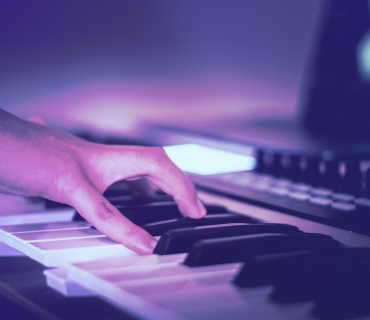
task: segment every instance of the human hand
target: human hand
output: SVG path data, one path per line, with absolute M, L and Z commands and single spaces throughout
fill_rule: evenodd
M 1 152 L 0 163 L 0 192 L 25 196 L 41 196 L 51 200 L 68 204 L 75 208 L 82 216 L 99 230 L 112 239 L 141 254 L 148 254 L 152 252 L 156 241 L 150 234 L 127 219 L 110 203 L 102 195 L 106 188 L 115 182 L 125 179 L 134 180 L 143 177 L 165 192 L 173 196 L 183 214 L 193 218 L 199 218 L 205 215 L 206 211 L 197 198 L 193 184 L 187 177 L 168 157 L 163 149 L 158 147 L 122 146 L 101 145 L 82 140 L 65 132 L 20 119 L 0 109 L 0 148 Z

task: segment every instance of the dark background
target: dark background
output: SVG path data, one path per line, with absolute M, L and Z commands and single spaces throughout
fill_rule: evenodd
M 269 113 L 277 117 L 296 117 L 299 89 L 322 0 L 258 0 L 242 1 L 215 0 L 145 1 L 141 0 L 105 1 L 17 1 L 5 0 L 0 3 L 0 105 L 10 111 L 24 117 L 35 115 L 43 116 L 52 125 L 63 127 L 74 121 L 72 105 L 83 110 L 73 99 L 64 101 L 68 110 L 60 111 L 63 105 L 52 105 L 49 101 L 64 99 L 70 91 L 93 82 L 95 86 L 87 91 L 99 92 L 99 82 L 110 80 L 118 87 L 127 88 L 121 96 L 128 97 L 134 90 L 149 92 L 142 114 L 134 114 L 135 123 L 148 122 L 160 122 L 163 116 L 158 108 L 171 92 L 175 93 L 170 105 L 177 110 L 184 109 L 183 97 L 198 96 L 187 101 L 186 105 L 193 117 L 188 116 L 184 124 L 175 115 L 184 113 L 174 111 L 172 117 L 168 111 L 171 106 L 166 106 L 167 124 L 173 119 L 174 125 L 186 126 L 195 120 L 194 126 L 205 124 L 215 99 L 221 103 L 214 108 L 215 115 L 209 121 L 212 126 L 226 118 L 229 122 L 243 118 L 262 117 Z M 145 118 L 154 109 L 161 116 Z M 122 114 L 131 114 L 122 101 Z M 233 108 L 233 99 L 238 96 L 238 107 Z M 135 97 L 136 102 L 144 95 L 139 93 Z M 46 94 L 49 98 L 47 103 L 42 99 Z M 140 109 L 144 102 L 140 101 L 136 107 Z M 209 110 L 201 112 L 206 103 Z M 154 100 L 152 90 L 159 95 Z M 80 119 L 73 125 L 82 125 Z M 114 110 L 119 113 L 120 108 L 116 106 Z M 72 120 L 67 118 L 68 111 Z M 96 120 L 91 125 L 98 125 Z M 155 100 L 160 103 L 150 103 Z

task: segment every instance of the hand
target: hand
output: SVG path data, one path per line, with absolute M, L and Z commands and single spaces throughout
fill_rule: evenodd
M 168 157 L 163 149 L 158 147 L 122 146 L 112 146 L 96 144 L 82 140 L 65 132 L 20 119 L 0 109 L 0 192 L 26 196 L 41 196 L 51 200 L 68 204 L 74 207 L 82 216 L 99 230 L 112 239 L 141 254 L 150 254 L 156 244 L 156 240 L 144 230 L 134 224 L 126 218 L 102 196 L 105 189 L 113 183 L 120 180 L 145 178 L 165 192 L 173 196 L 183 214 L 193 218 L 199 218 L 205 215 L 206 211 L 197 198 L 193 184 L 187 177 Z

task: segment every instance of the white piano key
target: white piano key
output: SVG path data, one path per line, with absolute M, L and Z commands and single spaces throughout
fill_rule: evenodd
M 128 278 L 133 274 L 125 270 L 121 269 L 120 274 L 112 275 L 108 275 L 94 274 L 100 278 L 112 282 L 123 290 L 142 296 L 155 293 L 156 295 L 149 298 L 150 301 L 159 303 L 168 299 L 168 293 L 178 290 L 186 290 L 190 287 L 195 290 L 203 288 L 205 286 L 217 285 L 221 282 L 229 283 L 235 274 L 239 269 L 241 264 L 237 264 L 221 265 L 209 267 L 191 268 L 179 265 L 172 265 L 167 267 L 159 266 L 164 269 L 163 272 L 153 272 L 153 270 L 145 270 L 151 267 L 139 268 L 143 272 L 142 277 L 138 277 Z M 174 269 L 168 277 L 163 273 L 170 268 Z M 113 281 L 121 279 L 126 277 L 126 280 L 120 281 Z M 190 269 L 184 272 L 185 267 Z
M 43 198 L 39 197 L 26 197 L 14 195 L 2 194 L 1 192 L 0 197 L 0 209 L 5 206 L 11 206 L 15 207 L 19 206 L 36 204 L 41 203 L 43 203 Z
M 43 202 L 39 202 L 39 203 L 28 204 L 16 205 L 1 205 L 0 208 L 0 215 L 9 213 L 10 212 L 14 213 L 29 212 L 40 211 L 45 210 L 45 205 Z
M 90 290 L 96 294 L 112 303 L 126 312 L 129 312 L 135 316 L 139 317 L 140 319 L 161 320 L 171 319 L 172 320 L 185 320 L 185 318 L 175 313 L 169 311 L 144 300 L 138 296 L 121 289 L 113 284 L 98 278 L 93 273 L 69 264 L 67 266 L 69 279 L 74 282 L 80 284 L 87 289 Z M 142 259 L 146 261 L 146 256 L 138 256 L 137 262 Z
M 45 231 L 41 231 L 17 233 L 13 234 L 9 236 L 10 240 L 10 245 L 14 248 L 28 255 L 29 249 L 28 244 L 37 242 L 46 241 L 53 241 L 71 239 L 76 239 L 98 237 L 105 237 L 105 235 L 99 231 L 95 229 L 88 228 L 86 229 L 77 229 Z
M 272 302 L 268 297 L 273 287 L 268 286 L 255 288 L 239 288 L 230 282 L 241 265 L 241 263 L 207 267 L 191 268 L 179 264 L 180 255 L 167 256 L 163 263 L 154 255 L 147 257 L 131 257 L 131 265 L 124 263 L 122 258 L 95 261 L 93 267 L 89 267 L 87 263 L 67 265 L 69 279 L 87 288 L 126 309 L 132 310 L 140 316 L 151 319 L 159 308 L 177 316 L 190 319 L 253 319 L 257 316 L 261 319 L 292 319 L 300 319 L 304 320 L 313 319 L 309 311 L 312 307 L 312 302 L 285 305 Z M 131 302 L 134 297 L 146 303 L 139 311 L 136 305 L 132 306 Z M 151 261 L 155 264 L 146 264 Z M 112 264 L 115 260 L 118 264 Z M 162 319 L 174 319 L 170 317 Z
M 260 288 L 247 289 L 243 292 L 250 292 L 249 297 L 244 297 L 241 293 L 242 289 L 233 289 L 229 283 L 212 288 L 208 288 L 199 291 L 201 296 L 195 295 L 193 298 L 190 292 L 184 292 L 180 291 L 169 303 L 161 306 L 171 311 L 174 310 L 179 314 L 187 319 L 192 320 L 211 319 L 216 320 L 233 319 L 237 320 L 252 319 L 287 320 L 294 320 L 298 319 L 303 320 L 316 319 L 309 314 L 313 306 L 313 302 L 307 302 L 296 304 L 278 304 L 268 299 L 268 294 L 262 296 Z
M 59 267 L 61 268 L 47 269 L 43 272 L 46 277 L 47 285 L 57 291 L 66 296 L 90 296 L 94 294 L 85 288 L 73 282 L 68 279 L 67 269 L 64 267 Z
M 137 255 L 137 253 L 114 241 L 106 237 L 96 237 L 94 238 L 88 238 L 65 240 L 34 242 L 28 243 L 28 254 L 33 259 L 48 267 L 55 267 L 62 266 L 69 262 L 79 262 L 90 261 L 98 259 L 108 258 L 120 256 L 124 256 Z
M 25 256 L 25 254 L 13 248 L 2 242 L 0 242 L 0 257 L 9 256 Z
M 205 278 L 209 276 L 213 277 L 214 273 L 220 276 L 225 273 L 232 274 L 237 271 L 241 264 L 218 265 L 207 267 L 202 267 L 192 268 L 185 266 L 177 262 L 169 263 L 150 265 L 136 266 L 130 266 L 123 268 L 118 267 L 102 270 L 97 270 L 93 272 L 95 276 L 110 282 L 119 284 L 120 286 L 124 286 L 127 281 L 132 285 L 133 281 L 153 280 L 158 280 L 162 278 L 168 279 L 172 277 L 179 279 L 188 279 L 189 276 L 193 278 L 199 276 Z
M 90 228 L 91 224 L 81 221 L 75 222 L 69 222 L 43 223 L 32 224 L 12 225 L 6 225 L 0 226 L 0 241 L 1 241 L 10 245 L 10 235 L 13 234 L 23 232 L 47 231 L 59 230 L 72 229 L 81 229 Z
M 14 213 L 10 212 L 2 213 L 0 215 L 0 225 L 11 225 L 24 224 L 41 223 L 54 222 L 71 221 L 76 211 L 72 208 L 59 208 L 57 209 L 50 209 L 37 211 L 27 212 L 18 212 Z
M 73 266 L 84 271 L 93 272 L 95 270 L 100 271 L 106 269 L 111 269 L 112 266 L 117 267 L 137 266 L 150 265 L 170 263 L 177 262 L 183 262 L 188 253 L 179 253 L 181 254 L 165 255 L 142 255 L 122 256 L 106 259 L 96 260 L 87 262 L 75 263 L 74 262 Z

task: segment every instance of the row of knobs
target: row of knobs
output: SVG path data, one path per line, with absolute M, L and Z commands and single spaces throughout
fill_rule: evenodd
M 257 155 L 258 163 L 256 169 L 257 172 L 291 180 L 295 182 L 301 182 L 318 187 L 322 187 L 330 189 L 336 192 L 341 192 L 363 197 L 370 198 L 370 169 L 368 169 L 364 178 L 360 169 L 360 161 L 356 159 L 347 159 L 343 161 L 339 159 L 326 159 L 320 156 L 304 156 L 293 154 L 285 154 L 268 152 L 263 150 L 258 150 Z M 342 166 L 345 170 L 340 170 Z

